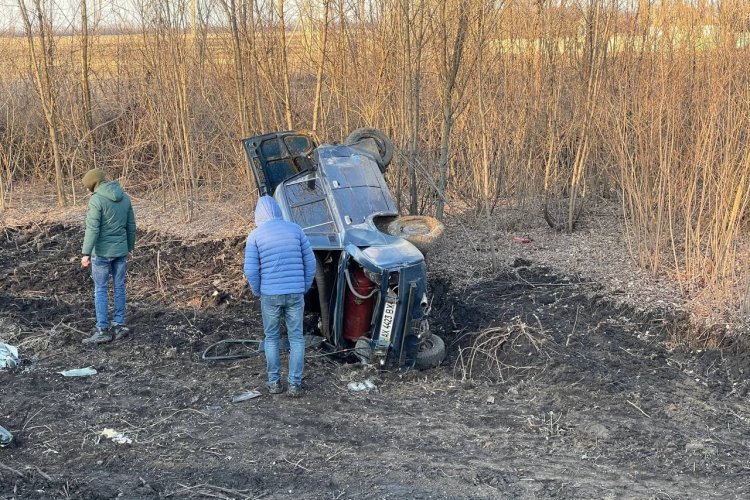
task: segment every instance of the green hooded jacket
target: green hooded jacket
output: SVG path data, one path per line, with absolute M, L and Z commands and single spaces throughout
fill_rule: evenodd
M 134 249 L 136 230 L 135 218 L 130 199 L 117 181 L 103 182 L 97 186 L 89 201 L 86 219 L 86 227 L 82 250 L 82 255 L 87 255 L 114 258 L 125 256 Z

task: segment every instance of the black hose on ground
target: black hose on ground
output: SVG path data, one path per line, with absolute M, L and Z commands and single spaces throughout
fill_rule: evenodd
M 243 359 L 260 355 L 263 351 L 262 346 L 264 340 L 229 339 L 225 339 L 210 345 L 203 352 L 201 358 L 204 361 L 219 361 Z M 219 345 L 230 345 L 233 344 L 249 344 L 257 346 L 255 349 L 245 353 L 226 355 L 209 355 L 209 352 L 216 349 Z M 309 348 L 318 347 L 326 341 L 321 337 L 310 335 L 305 335 L 305 351 Z M 350 351 L 353 349 L 344 349 L 327 353 L 320 355 L 306 355 L 307 358 L 332 355 Z M 287 350 L 289 348 L 288 343 L 284 343 L 285 339 L 281 338 L 282 344 Z
M 253 357 L 258 355 L 262 352 L 260 346 L 263 341 L 261 340 L 226 339 L 210 345 L 202 354 L 201 359 L 205 361 L 233 360 Z M 251 344 L 257 346 L 255 350 L 241 354 L 225 355 L 215 355 L 211 356 L 207 354 L 213 349 L 214 349 L 223 344 Z

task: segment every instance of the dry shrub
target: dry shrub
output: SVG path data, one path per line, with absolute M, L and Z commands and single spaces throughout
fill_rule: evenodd
M 509 321 L 507 325 L 488 328 L 474 334 L 468 334 L 471 339 L 470 345 L 459 349 L 453 372 L 463 380 L 470 380 L 482 377 L 493 380 L 506 381 L 510 378 L 543 368 L 550 357 L 548 353 L 550 338 L 539 322 L 537 327 L 528 325 L 517 316 Z

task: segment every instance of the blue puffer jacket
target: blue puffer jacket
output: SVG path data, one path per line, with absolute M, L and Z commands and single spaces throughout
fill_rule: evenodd
M 256 228 L 248 235 L 245 252 L 244 270 L 253 295 L 276 295 L 298 293 L 305 293 L 311 286 L 316 272 L 316 260 L 310 244 L 301 227 L 294 223 L 282 219 L 280 209 L 276 201 L 271 196 L 262 196 L 257 203 L 255 211 Z

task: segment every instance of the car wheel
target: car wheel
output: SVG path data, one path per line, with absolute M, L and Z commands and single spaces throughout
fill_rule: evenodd
M 390 235 L 403 238 L 413 244 L 425 255 L 439 240 L 444 231 L 444 224 L 435 218 L 427 216 L 399 216 L 386 225 L 385 232 Z
M 355 146 L 359 145 L 368 151 L 374 148 L 368 146 L 374 143 L 375 148 L 380 158 L 379 165 L 381 172 L 385 173 L 387 166 L 391 163 L 394 152 L 394 147 L 393 143 L 389 137 L 379 130 L 374 128 L 364 127 L 353 130 L 346 139 L 345 144 L 349 146 Z
M 422 341 L 418 348 L 415 364 L 416 368 L 421 369 L 428 369 L 437 367 L 442 362 L 446 355 L 446 348 L 442 338 L 433 334 Z

